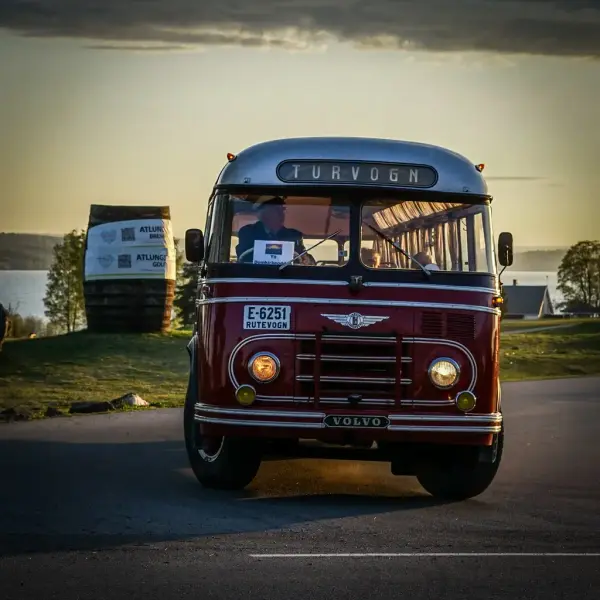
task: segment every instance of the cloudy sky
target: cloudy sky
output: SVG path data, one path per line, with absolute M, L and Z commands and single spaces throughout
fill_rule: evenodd
M 600 0 L 0 0 L 0 231 L 59 233 L 85 226 L 90 203 L 170 204 L 177 236 L 190 226 L 203 226 L 207 196 L 227 154 L 266 139 L 303 135 L 350 135 L 398 138 L 447 146 L 485 165 L 495 206 L 496 231 L 510 228 L 518 245 L 567 245 L 584 238 L 599 238 L 600 156 Z

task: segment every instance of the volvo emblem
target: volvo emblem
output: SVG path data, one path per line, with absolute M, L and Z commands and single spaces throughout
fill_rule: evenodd
M 339 314 L 321 314 L 321 316 L 331 320 L 343 326 L 349 327 L 353 329 L 357 329 L 377 323 L 389 318 L 388 316 L 366 316 L 357 312 L 353 312 L 347 315 Z

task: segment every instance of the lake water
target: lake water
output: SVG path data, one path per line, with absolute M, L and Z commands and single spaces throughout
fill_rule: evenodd
M 18 312 L 23 316 L 34 316 L 44 318 L 44 310 L 43 299 L 45 295 L 46 287 L 47 271 L 14 271 L 0 271 L 0 301 L 6 308 L 10 303 L 14 309 L 18 306 Z M 560 295 L 557 291 L 557 272 L 513 272 L 506 270 L 502 278 L 505 285 L 512 285 L 513 279 L 517 279 L 520 285 L 548 285 L 553 302 L 555 303 L 561 299 Z

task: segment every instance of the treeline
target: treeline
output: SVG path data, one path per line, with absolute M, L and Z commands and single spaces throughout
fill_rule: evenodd
M 60 334 L 60 330 L 53 324 L 43 318 L 31 316 L 23 316 L 18 313 L 18 307 L 13 307 L 10 305 L 4 307 L 0 304 L 0 341 L 4 335 L 4 339 L 13 338 L 42 337 Z
M 53 247 L 62 241 L 62 237 L 54 236 L 31 234 L 0 233 L 0 270 L 48 270 L 52 262 L 53 254 Z

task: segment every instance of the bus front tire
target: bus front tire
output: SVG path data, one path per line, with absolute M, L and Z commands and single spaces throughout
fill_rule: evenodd
M 194 407 L 192 402 L 186 402 L 184 413 L 185 444 L 191 468 L 199 482 L 206 488 L 224 490 L 241 490 L 251 483 L 257 474 L 262 460 L 262 452 L 260 442 L 249 438 L 239 438 L 226 436 L 217 438 L 209 438 L 201 434 L 199 425 L 194 418 Z
M 424 489 L 434 497 L 445 500 L 466 500 L 477 496 L 484 492 L 492 483 L 498 471 L 502 457 L 504 438 L 504 426 L 498 436 L 496 457 L 494 462 L 478 462 L 477 454 L 468 455 L 461 459 L 429 461 L 419 467 L 416 474 L 419 482 Z
M 251 483 L 257 474 L 261 463 L 261 456 L 256 445 L 249 440 L 241 438 L 222 437 L 218 440 L 211 440 L 211 444 L 214 444 L 214 450 L 202 446 L 191 449 L 188 453 L 193 472 L 200 483 L 206 488 L 222 490 L 241 490 Z

